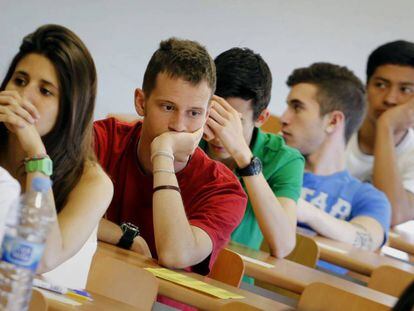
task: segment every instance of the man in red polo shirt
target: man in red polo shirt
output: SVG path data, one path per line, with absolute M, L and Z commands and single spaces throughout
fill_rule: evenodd
M 114 183 L 114 196 L 105 218 L 101 221 L 98 234 L 100 240 L 158 258 L 159 263 L 170 268 L 191 268 L 198 273 L 207 274 L 219 251 L 228 241 L 231 233 L 242 220 L 246 204 L 246 196 L 237 179 L 225 166 L 208 158 L 198 146 L 210 108 L 210 101 L 215 89 L 216 80 L 214 63 L 205 48 L 196 42 L 171 38 L 162 42 L 148 64 L 144 77 L 143 88 L 135 90 L 135 108 L 144 121 L 132 125 L 119 122 L 112 118 L 94 123 L 95 137 L 95 150 L 99 161 Z

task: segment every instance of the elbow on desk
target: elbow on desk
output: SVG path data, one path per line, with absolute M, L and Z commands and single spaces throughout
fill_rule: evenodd
M 174 269 L 182 269 L 187 267 L 191 265 L 189 262 L 189 259 L 187 255 L 179 252 L 171 252 L 161 251 L 158 255 L 158 263 L 163 266 L 167 268 Z
M 276 244 L 272 247 L 270 247 L 270 251 L 272 256 L 277 258 L 280 259 L 284 258 L 290 254 L 294 249 L 296 245 L 296 236 L 295 234 L 290 237 L 291 238 L 286 238 L 280 245 L 276 245 Z

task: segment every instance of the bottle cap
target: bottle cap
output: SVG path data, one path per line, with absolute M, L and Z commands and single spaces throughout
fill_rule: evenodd
M 32 190 L 36 191 L 37 192 L 46 192 L 50 190 L 52 185 L 52 184 L 51 180 L 47 178 L 37 177 L 32 180 Z

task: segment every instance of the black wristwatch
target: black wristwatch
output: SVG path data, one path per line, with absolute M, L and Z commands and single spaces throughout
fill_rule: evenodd
M 134 238 L 140 235 L 139 227 L 131 223 L 122 223 L 120 227 L 123 233 L 117 245 L 118 246 L 125 249 L 130 249 L 133 243 Z
M 250 164 L 247 166 L 243 168 L 236 168 L 236 173 L 240 176 L 242 177 L 247 176 L 251 176 L 260 174 L 262 171 L 262 164 L 259 158 L 255 156 L 251 159 L 251 160 Z

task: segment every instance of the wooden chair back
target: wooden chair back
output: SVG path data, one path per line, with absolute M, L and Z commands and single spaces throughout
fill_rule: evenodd
M 315 268 L 316 264 L 319 259 L 320 251 L 318 246 L 316 242 L 311 238 L 301 234 L 296 234 L 296 245 L 292 252 L 285 258 L 289 260 L 311 268 Z M 261 246 L 261 250 L 269 253 L 270 251 L 268 244 L 264 240 Z
M 240 255 L 228 249 L 223 248 L 218 255 L 216 260 L 210 272 L 209 277 L 216 280 L 232 286 L 239 287 L 244 274 L 245 266 L 243 261 Z
M 140 268 L 123 262 L 119 260 L 105 256 L 97 251 L 94 257 L 88 277 L 86 288 L 87 290 L 130 305 L 135 307 L 139 310 L 151 310 L 156 298 L 158 290 L 158 280 L 151 273 Z
M 29 306 L 29 311 L 47 311 L 48 309 L 48 303 L 46 298 L 39 290 L 35 289 L 33 289 L 32 292 L 31 300 Z
M 246 304 L 242 302 L 236 301 L 237 302 L 233 302 L 226 304 L 220 308 L 220 311 L 258 311 L 263 310 L 256 307 Z
M 267 121 L 261 126 L 261 130 L 262 130 L 265 132 L 277 134 L 280 132 L 281 128 L 281 122 L 279 117 L 274 115 L 270 115 Z
M 292 261 L 311 268 L 315 268 L 318 260 L 320 251 L 318 245 L 312 238 L 296 233 L 296 245 L 294 249 L 285 259 Z M 298 295 L 290 291 L 276 286 L 265 282 L 256 280 L 255 283 L 258 286 L 277 293 L 291 298 L 298 299 L 299 297 Z M 262 241 L 261 250 L 269 253 L 270 251 L 269 247 L 266 241 Z
M 307 286 L 300 297 L 297 310 L 302 311 L 302 310 L 311 311 L 340 311 L 344 310 L 351 311 L 358 311 L 362 310 L 367 311 L 389 311 L 390 308 L 380 303 L 357 295 L 335 287 L 322 283 L 316 282 Z
M 403 292 L 414 280 L 414 274 L 391 266 L 380 266 L 374 270 L 368 282 L 368 287 L 373 289 L 396 297 L 400 297 Z

